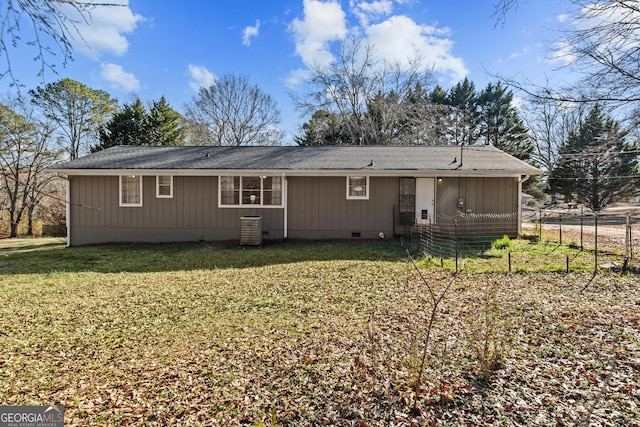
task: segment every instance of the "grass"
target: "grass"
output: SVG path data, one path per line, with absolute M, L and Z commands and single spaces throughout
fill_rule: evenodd
M 442 301 L 430 339 L 422 384 L 415 388 L 416 364 L 430 303 L 423 279 L 436 291 L 452 281 L 451 270 L 420 261 L 421 279 L 407 260 L 402 241 L 350 242 L 280 242 L 253 249 L 232 244 L 123 245 L 70 248 L 57 239 L 0 240 L 0 405 L 65 404 L 65 425 L 353 425 L 397 425 L 424 424 L 451 425 L 576 424 L 587 421 L 597 424 L 640 425 L 640 397 L 636 379 L 640 360 L 640 289 L 635 275 L 548 272 L 540 263 L 536 273 L 507 275 L 489 270 L 505 253 L 490 249 L 484 258 L 470 260 Z M 550 247 L 513 239 L 509 248 L 536 262 Z M 490 376 L 477 353 L 478 344 L 501 349 Z M 479 313 L 488 313 L 490 322 L 473 323 Z M 491 289 L 491 298 L 478 298 Z

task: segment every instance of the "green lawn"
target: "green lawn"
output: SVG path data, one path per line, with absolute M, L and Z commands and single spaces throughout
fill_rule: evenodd
M 636 275 L 541 272 L 525 274 L 490 273 L 481 260 L 468 260 L 470 268 L 452 280 L 453 273 L 429 262 L 409 263 L 401 241 L 273 243 L 257 248 L 226 244 L 124 245 L 67 248 L 58 239 L 0 240 L 0 405 L 65 404 L 65 425 L 349 425 L 422 425 L 435 421 L 437 425 L 574 425 L 587 419 L 596 425 L 640 425 L 640 389 L 638 382 L 640 359 L 640 287 Z M 437 307 L 432 328 L 427 328 L 433 307 L 429 292 L 440 293 L 452 284 Z

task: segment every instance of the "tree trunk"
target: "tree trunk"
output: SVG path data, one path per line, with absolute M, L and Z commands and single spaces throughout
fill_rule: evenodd
M 13 222 L 10 222 L 10 233 L 9 238 L 14 238 L 18 237 L 18 224 Z
M 29 209 L 28 210 L 28 214 L 27 218 L 28 222 L 28 226 L 26 235 L 30 237 L 33 237 L 33 209 L 31 208 Z

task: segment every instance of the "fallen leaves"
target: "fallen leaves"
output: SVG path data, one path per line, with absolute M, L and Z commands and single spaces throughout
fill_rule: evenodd
M 598 274 L 586 290 L 590 274 L 461 274 L 438 308 L 424 380 L 418 389 L 413 386 L 429 308 L 428 296 L 404 261 L 363 261 L 354 259 L 272 263 L 242 268 L 187 269 L 178 271 L 113 273 L 77 272 L 0 276 L 3 299 L 0 311 L 0 402 L 5 405 L 64 403 L 66 425 L 195 425 L 304 425 L 408 426 L 413 425 L 577 425 L 588 418 L 592 425 L 640 426 L 640 388 L 638 384 L 640 360 L 640 288 L 636 275 Z M 488 337 L 486 327 L 498 328 L 510 338 L 488 381 L 478 370 L 478 355 L 468 340 Z M 475 331 L 473 319 L 477 317 L 488 286 L 496 288 L 491 300 L 497 321 Z M 436 289 L 444 289 L 452 277 L 446 272 L 424 268 L 424 275 Z M 56 297 L 43 293 L 39 281 Z M 211 252 L 211 265 L 221 264 Z

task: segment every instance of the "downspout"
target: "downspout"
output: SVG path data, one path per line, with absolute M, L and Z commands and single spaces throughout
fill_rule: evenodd
M 522 176 L 522 174 L 519 180 L 518 191 L 517 207 L 518 205 L 518 231 L 517 231 L 519 236 L 522 235 L 522 184 L 527 181 L 530 177 L 530 175 L 526 175 Z
M 284 195 L 283 196 L 284 207 L 283 220 L 283 238 L 286 239 L 288 238 L 288 181 L 286 176 L 283 172 Z
M 70 178 L 66 177 L 66 191 L 65 201 L 66 213 L 66 246 L 69 247 L 71 246 L 71 201 Z

